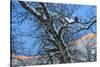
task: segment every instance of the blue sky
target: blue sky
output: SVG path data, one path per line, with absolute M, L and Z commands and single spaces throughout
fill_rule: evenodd
M 20 36 L 17 34 L 25 34 L 30 35 L 35 34 L 33 35 L 42 34 L 38 31 L 33 31 L 37 28 L 37 24 L 35 20 L 33 19 L 34 20 L 29 20 L 29 18 L 24 20 L 22 23 L 22 24 L 20 23 L 22 22 L 18 21 L 22 19 L 22 16 L 21 18 L 20 15 L 17 15 L 16 12 L 27 13 L 27 11 L 22 8 L 20 4 L 16 3 L 16 7 L 15 8 L 14 6 L 15 10 L 12 10 L 12 14 L 11 19 L 12 17 L 11 21 L 12 19 L 12 25 L 11 23 L 12 28 L 11 33 L 17 37 L 16 40 L 20 42 L 21 41 L 25 43 L 22 45 L 21 45 L 23 49 L 23 51 L 20 49 L 16 49 L 18 53 L 19 51 L 20 53 L 21 54 L 16 54 L 19 55 L 29 55 L 27 56 L 38 54 L 36 53 L 41 50 L 39 50 L 40 44 L 40 43 L 38 39 L 34 38 L 31 36 Z M 79 5 L 80 6 L 82 7 L 76 11 L 73 15 L 73 17 L 76 16 L 78 16 L 81 21 L 84 21 L 89 19 L 87 16 L 87 12 L 90 16 L 95 15 L 96 15 L 96 9 L 95 5 L 93 10 L 94 14 L 89 14 L 89 9 L 94 6 L 85 5 L 81 5 L 83 6 Z M 83 32 L 83 31 L 77 34 L 78 36 L 80 33 L 81 36 L 85 34 L 89 33 L 93 33 L 91 31 L 89 32 L 89 30 L 85 32 L 88 32 L 86 33 Z M 90 28 L 96 32 L 96 25 L 95 25 Z M 20 18 L 15 18 L 15 15 L 19 16 L 19 17 Z M 21 53 L 22 52 L 26 52 L 25 53 Z M 67 5 L 66 3 L 65 5 Z M 32 18 L 34 18 L 33 16 Z M 40 30 L 42 30 L 41 28 Z M 16 43 L 15 44 L 16 46 Z

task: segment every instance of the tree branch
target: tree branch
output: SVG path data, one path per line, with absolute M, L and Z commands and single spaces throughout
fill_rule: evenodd
M 37 18 L 40 19 L 41 16 L 36 13 L 35 10 L 34 10 L 27 4 L 23 1 L 18 1 L 25 10 L 26 8 L 26 10 Z
M 47 18 L 50 19 L 50 17 L 46 7 L 44 4 L 45 3 L 40 2 L 39 4 L 43 7 L 43 10 Z
M 68 25 L 72 25 L 73 24 L 74 25 L 75 24 L 79 25 L 81 29 L 74 33 L 77 33 L 83 30 L 88 30 L 93 24 L 97 22 L 96 19 L 97 18 L 94 18 L 92 19 L 86 23 L 77 22 L 69 23 L 65 26 L 62 26 L 60 29 L 58 34 L 60 34 L 58 35 L 62 34 L 63 30 L 67 28 Z
M 84 23 L 82 27 L 80 28 L 82 29 L 80 29 L 74 33 L 73 34 L 77 33 L 83 30 L 88 30 L 91 26 L 97 22 L 95 17 L 93 20 L 89 21 L 89 23 Z

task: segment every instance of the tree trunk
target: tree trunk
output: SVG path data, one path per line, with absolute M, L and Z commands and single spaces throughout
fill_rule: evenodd
M 57 44 L 59 51 L 60 49 L 61 54 L 61 58 L 60 63 L 68 63 L 69 62 L 68 57 L 67 51 L 66 50 L 66 46 L 65 48 L 64 44 L 61 39 L 61 35 L 58 35 L 55 30 L 54 31 L 53 25 L 50 24 L 50 26 L 47 26 L 48 30 L 49 30 L 49 33 L 50 31 L 54 39 L 56 44 Z

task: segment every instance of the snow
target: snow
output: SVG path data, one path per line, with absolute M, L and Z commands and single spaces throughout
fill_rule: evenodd
M 71 18 L 69 21 L 69 23 L 71 23 L 75 22 L 74 19 Z
M 40 13 L 36 11 L 37 10 L 31 7 L 27 4 L 28 7 L 32 10 L 38 15 L 40 15 Z
M 67 17 L 64 18 L 68 21 L 69 21 L 69 18 Z
M 71 23 L 75 22 L 73 18 L 69 19 L 68 17 L 64 18 L 70 23 Z
M 43 14 L 43 18 L 46 20 L 48 18 L 44 15 Z

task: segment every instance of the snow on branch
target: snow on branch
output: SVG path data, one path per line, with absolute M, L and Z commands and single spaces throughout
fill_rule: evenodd
M 47 18 L 50 19 L 50 17 L 47 9 L 44 3 L 40 2 L 39 4 L 43 7 L 43 10 Z
M 96 18 L 94 18 L 89 21 L 85 23 L 77 23 L 80 27 L 81 28 L 72 34 L 74 34 L 79 32 L 83 30 L 88 30 L 91 26 L 97 22 Z M 74 22 L 73 24 L 75 24 Z
M 75 22 L 75 20 L 72 21 L 74 22 L 70 22 L 70 19 L 67 18 L 67 19 L 63 17 L 60 18 L 62 18 L 66 21 L 64 21 L 65 23 L 60 29 L 58 34 L 61 35 L 65 29 L 69 28 L 66 26 L 71 26 L 75 24 L 77 24 L 78 28 L 79 27 L 81 28 L 76 32 L 74 33 L 77 33 L 83 30 L 88 30 L 92 25 L 96 23 L 96 17 L 92 19 L 91 19 L 87 22 L 83 23 L 79 22 Z M 72 20 L 72 19 L 71 18 L 71 20 Z M 68 30 L 66 30 L 66 31 L 67 31 Z

